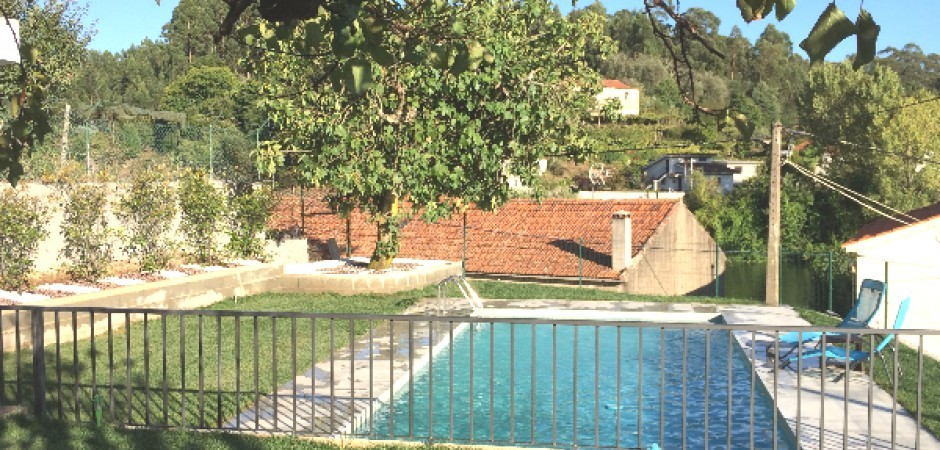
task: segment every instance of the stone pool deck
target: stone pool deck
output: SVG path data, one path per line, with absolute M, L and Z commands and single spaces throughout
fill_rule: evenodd
M 844 371 L 837 369 L 826 369 L 825 392 L 823 386 L 822 372 L 817 368 L 804 369 L 798 386 L 798 374 L 794 369 L 776 370 L 777 390 L 773 390 L 775 371 L 773 362 L 766 359 L 766 349 L 774 345 L 774 336 L 769 334 L 741 332 L 735 335 L 749 359 L 754 354 L 752 361 L 758 375 L 772 396 L 776 395 L 778 410 L 795 435 L 799 422 L 800 444 L 807 449 L 827 448 L 866 449 L 940 449 L 940 441 L 927 430 L 917 427 L 916 418 L 899 405 L 895 405 L 892 397 L 876 385 L 872 389 L 871 421 L 869 421 L 869 376 L 855 372 L 841 380 L 836 379 Z M 761 327 L 810 325 L 791 309 L 749 306 L 731 306 L 719 308 L 727 324 Z M 897 416 L 892 421 L 892 411 L 897 407 Z M 916 382 L 908 376 L 903 382 Z M 846 397 L 846 381 L 849 389 Z
M 368 336 L 358 339 L 352 348 L 336 349 L 334 362 L 324 361 L 278 389 L 277 395 L 269 395 L 227 422 L 226 426 L 243 430 L 292 431 L 346 437 L 368 422 L 371 412 L 388 402 L 392 394 L 407 386 L 410 372 L 416 373 L 424 367 L 432 354 L 446 347 L 451 327 L 445 322 L 432 327 L 433 345 L 426 324 L 409 329 L 408 323 L 396 323 L 391 331 L 387 323 L 376 323 L 371 342 Z M 824 396 L 819 369 L 804 370 L 798 387 L 795 370 L 774 370 L 774 363 L 766 361 L 766 348 L 774 343 L 772 334 L 740 332 L 735 336 L 747 356 L 756 355 L 752 362 L 757 376 L 777 403 L 781 418 L 780 427 L 788 427 L 796 435 L 798 422 L 801 448 L 940 449 L 940 441 L 925 429 L 918 430 L 915 419 L 897 404 L 897 414 L 892 421 L 893 400 L 888 393 L 874 385 L 870 422 L 868 405 L 869 383 L 866 375 L 855 373 L 848 377 L 849 395 L 846 403 L 844 381 L 834 381 L 840 370 L 828 369 Z M 477 316 L 506 317 L 508 311 L 524 317 L 545 318 L 545 310 L 578 310 L 565 315 L 565 319 L 608 320 L 638 320 L 663 323 L 686 322 L 706 323 L 722 316 L 726 323 L 764 329 L 780 326 L 808 325 L 792 309 L 755 306 L 675 304 L 630 302 L 537 300 L 519 301 L 485 300 L 486 311 Z M 431 315 L 467 314 L 457 303 L 442 305 L 435 300 L 410 309 L 408 314 Z M 412 340 L 417 344 L 412 355 L 407 351 Z M 825 430 L 820 432 L 821 413 Z M 416 364 L 409 370 L 411 358 Z M 355 355 L 351 366 L 350 353 Z

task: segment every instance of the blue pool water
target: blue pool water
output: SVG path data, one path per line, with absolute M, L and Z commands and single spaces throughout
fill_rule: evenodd
M 378 411 L 368 432 L 380 437 L 425 439 L 565 446 L 647 448 L 655 443 L 664 448 L 704 448 L 706 420 L 711 448 L 728 448 L 729 429 L 732 448 L 752 448 L 770 448 L 774 445 L 772 401 L 759 384 L 752 391 L 750 366 L 735 342 L 729 347 L 728 331 L 708 331 L 708 357 L 706 361 L 706 331 L 642 328 L 642 352 L 640 348 L 640 328 L 535 325 L 483 324 L 462 333 L 433 359 L 433 364 L 417 373 L 410 393 L 407 388 L 396 394 L 393 404 Z M 778 449 L 794 448 L 781 420 L 776 438 Z M 708 404 L 705 400 L 706 364 L 708 368 Z M 730 427 L 728 384 L 729 375 L 731 379 Z

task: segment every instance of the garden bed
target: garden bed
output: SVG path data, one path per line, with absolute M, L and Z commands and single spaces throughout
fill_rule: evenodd
M 184 278 L 189 276 L 222 271 L 230 268 L 256 266 L 263 263 L 255 260 L 236 260 L 227 262 L 222 265 L 212 265 L 206 266 L 195 264 L 185 264 L 174 268 L 150 272 L 127 272 L 104 277 L 94 281 L 54 280 L 42 282 L 32 289 L 19 292 L 0 290 L 0 304 L 6 305 L 15 304 L 38 304 L 50 300 L 78 295 L 95 293 L 118 288 L 143 285 L 149 283 L 167 280 Z

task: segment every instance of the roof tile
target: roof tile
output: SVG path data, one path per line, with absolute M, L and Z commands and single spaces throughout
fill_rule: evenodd
M 676 199 L 593 200 L 549 199 L 540 203 L 528 200 L 512 200 L 493 213 L 470 208 L 467 212 L 467 271 L 480 273 L 562 277 L 579 277 L 579 252 L 581 257 L 580 272 L 585 278 L 616 279 L 620 275 L 611 269 L 611 217 L 613 212 L 623 210 L 631 212 L 633 255 L 637 254 L 678 203 Z M 415 218 L 404 225 L 400 235 L 400 257 L 461 260 L 463 252 L 463 216 L 456 214 L 450 218 L 430 224 Z M 346 221 L 329 211 L 324 202 L 308 198 L 305 202 L 305 224 L 307 235 L 324 255 L 328 239 L 335 238 L 341 250 L 345 248 Z M 363 213 L 355 212 L 350 219 L 350 237 L 353 254 L 368 255 L 374 250 L 375 228 Z M 286 229 L 299 224 L 300 206 L 298 197 L 284 197 L 279 204 L 271 221 L 272 228 Z

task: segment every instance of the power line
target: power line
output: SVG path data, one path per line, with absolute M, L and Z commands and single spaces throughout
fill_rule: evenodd
M 916 101 L 908 104 L 896 106 L 897 107 L 886 108 L 874 111 L 876 113 L 895 111 L 905 109 L 911 107 L 933 102 L 940 101 L 940 96 L 930 98 Z
M 835 145 L 843 145 L 853 147 L 860 149 L 880 152 L 896 156 L 903 159 L 914 162 L 928 164 L 940 165 L 940 161 L 929 159 L 927 155 L 921 158 L 904 154 L 900 152 L 879 147 L 855 143 L 844 140 L 827 141 L 812 133 L 800 130 L 788 129 L 783 130 L 791 135 L 810 137 L 822 144 Z M 934 151 L 928 151 L 931 155 Z
M 819 175 L 814 174 L 807 169 L 788 160 L 783 163 L 789 165 L 798 171 L 797 172 L 831 189 L 837 193 L 870 210 L 882 216 L 905 225 L 910 225 L 911 222 L 905 221 L 877 209 L 864 201 L 868 201 L 897 214 L 912 219 L 913 223 L 920 220 L 910 215 L 897 210 L 857 192 Z

